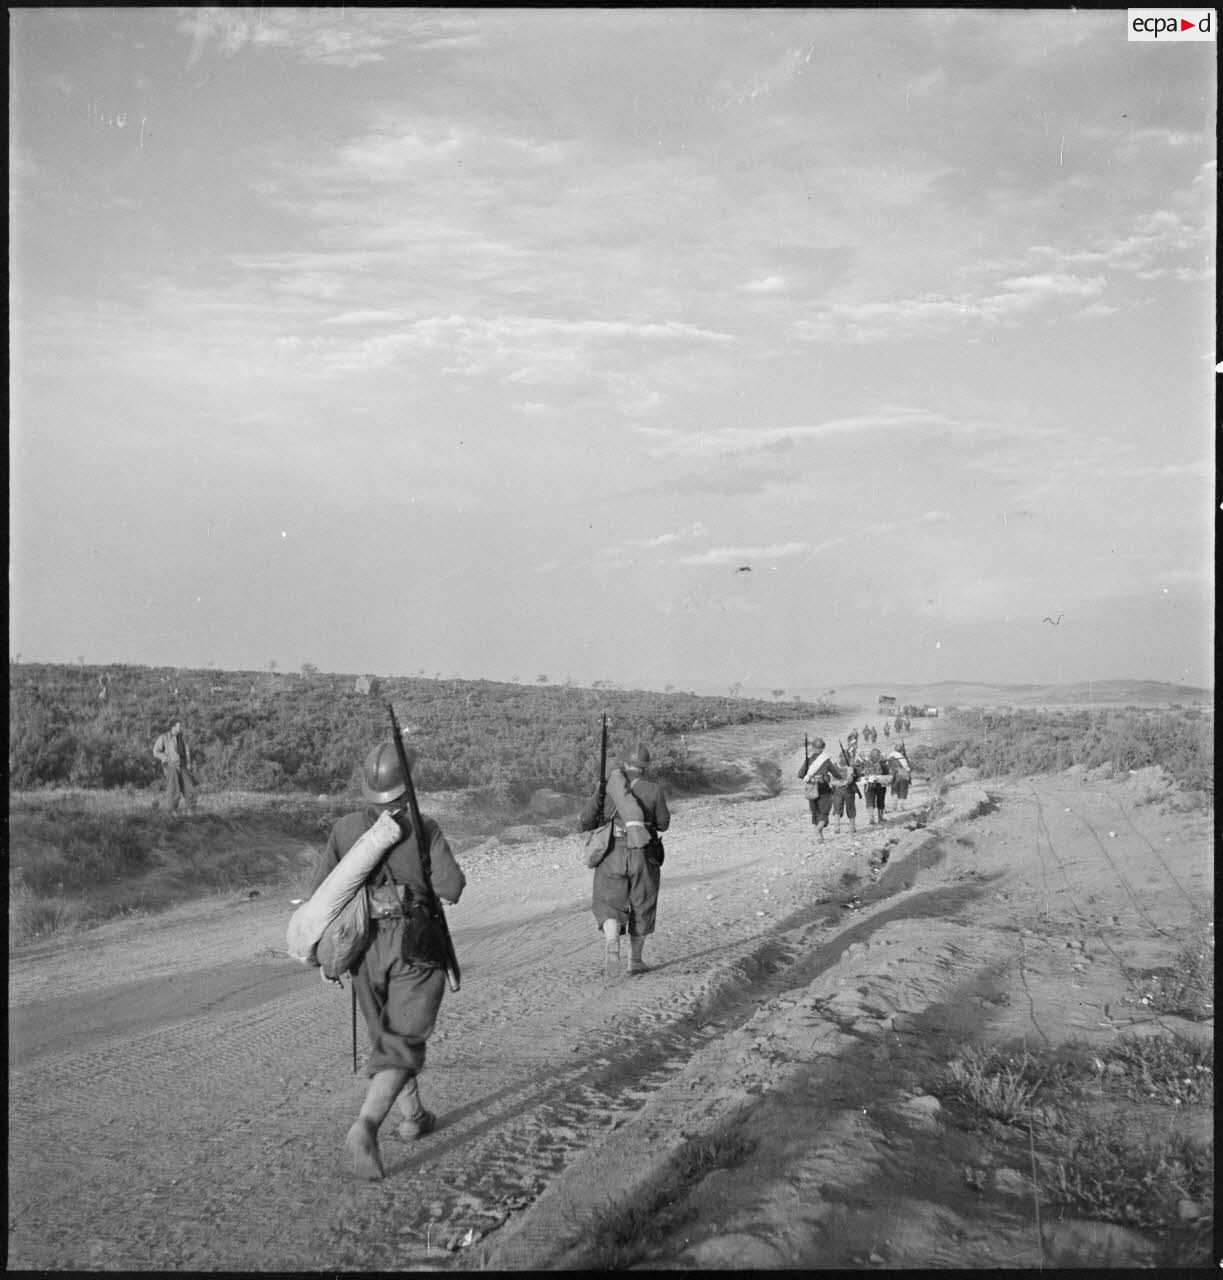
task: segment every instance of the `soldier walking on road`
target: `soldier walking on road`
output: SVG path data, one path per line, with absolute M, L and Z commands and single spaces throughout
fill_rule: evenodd
M 835 821 L 834 834 L 839 834 L 843 815 L 848 818 L 850 836 L 856 835 L 856 798 L 861 794 L 856 782 L 860 775 L 857 749 L 858 739 L 856 731 L 851 731 L 847 738 L 847 744 L 840 754 L 840 763 L 845 767 L 847 775 L 845 782 L 834 785 L 832 811 Z
M 797 774 L 805 782 L 812 823 L 816 828 L 819 842 L 824 842 L 824 831 L 827 826 L 833 803 L 833 781 L 843 776 L 844 771 L 834 764 L 822 738 L 816 737 L 811 742 L 810 749 L 815 755 L 805 755 L 803 765 Z
M 866 783 L 865 790 L 865 799 L 868 816 L 868 825 L 883 824 L 887 789 L 887 780 L 888 766 L 882 758 L 880 748 L 872 747 L 865 768 Z
M 191 752 L 182 730 L 181 720 L 176 719 L 168 730 L 156 738 L 151 753 L 162 764 L 166 782 L 166 798 L 169 812 L 175 815 L 180 799 L 184 800 L 189 812 L 194 812 L 196 807 L 196 781 L 191 771 Z
M 901 810 L 905 809 L 912 776 L 912 770 L 903 741 L 889 754 L 889 764 L 891 776 L 891 790 L 896 799 L 896 807 Z
M 669 828 L 670 816 L 665 794 L 657 781 L 643 776 L 651 761 L 647 746 L 638 743 L 624 766 L 611 769 L 603 798 L 599 791 L 587 801 L 579 817 L 579 829 L 588 832 L 612 820 L 612 844 L 594 870 L 592 909 L 598 926 L 604 936 L 604 974 L 619 973 L 621 935 L 628 933 L 630 947 L 629 974 L 648 972 L 643 956 L 644 940 L 654 932 L 664 848 L 657 834 Z M 638 847 L 626 823 L 643 829 L 650 839 Z
M 428 907 L 430 896 L 407 803 L 407 786 L 393 740 L 372 749 L 363 763 L 361 791 L 369 806 L 337 820 L 315 873 L 311 895 L 384 811 L 389 811 L 405 833 L 367 878 L 372 937 L 352 979 L 372 1047 L 366 1065 L 369 1083 L 364 1103 L 345 1140 L 346 1152 L 356 1176 L 374 1181 L 384 1175 L 377 1139 L 378 1131 L 398 1098 L 402 1120 L 397 1133 L 411 1141 L 436 1128 L 436 1116 L 422 1105 L 417 1079 L 425 1064 L 427 1040 L 432 1033 L 446 984 L 443 960 Z M 432 818 L 422 817 L 423 833 L 428 842 L 433 892 L 445 906 L 457 902 L 467 882 L 441 829 Z M 408 748 L 409 768 L 414 753 Z

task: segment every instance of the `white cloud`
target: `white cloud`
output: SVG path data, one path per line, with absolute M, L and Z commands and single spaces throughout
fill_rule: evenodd
M 752 454 L 780 453 L 791 447 L 818 443 L 822 438 L 893 430 L 917 432 L 924 431 L 958 430 L 958 425 L 939 414 L 924 410 L 894 409 L 885 408 L 874 413 L 808 425 L 750 428 L 727 427 L 708 430 L 690 429 L 685 431 L 656 429 L 652 430 L 653 441 L 646 449 L 654 456 L 686 456 L 698 458 Z
M 1065 273 L 1044 273 L 1010 277 L 995 284 L 994 292 L 926 293 L 913 297 L 890 300 L 832 304 L 816 311 L 813 317 L 796 322 L 791 331 L 802 340 L 839 341 L 862 343 L 927 336 L 959 327 L 992 327 L 1010 322 L 1030 311 L 1066 300 L 1097 297 L 1105 288 L 1104 277 L 1084 278 Z
M 339 8 L 328 9 L 249 7 L 200 7 L 180 19 L 176 30 L 193 41 L 187 66 L 194 67 L 213 44 L 229 59 L 247 50 L 274 50 L 305 62 L 353 68 L 383 61 L 392 49 L 408 49 L 416 53 L 438 53 L 471 46 L 484 40 L 478 16 L 460 11 Z
M 754 560 L 768 560 L 802 554 L 810 550 L 809 544 L 802 542 L 790 542 L 760 547 L 721 547 L 681 558 L 678 564 L 698 566 L 718 564 L 737 563 L 747 564 Z
M 1002 289 L 1016 294 L 1021 298 L 1075 297 L 1094 296 L 1104 288 L 1104 279 L 1097 277 L 1086 279 L 1062 273 L 1046 273 L 1008 278 L 1002 281 Z
M 769 294 L 786 292 L 788 282 L 780 275 L 770 275 L 759 280 L 752 281 L 742 286 L 743 292 Z
M 403 312 L 371 309 L 344 312 L 333 316 L 325 317 L 321 323 L 333 325 L 395 324 L 402 321 L 406 318 Z
M 708 536 L 709 528 L 702 521 L 696 521 L 685 529 L 679 531 L 661 534 L 649 539 L 632 540 L 629 545 L 636 545 L 646 547 L 655 547 L 669 545 L 679 541 Z

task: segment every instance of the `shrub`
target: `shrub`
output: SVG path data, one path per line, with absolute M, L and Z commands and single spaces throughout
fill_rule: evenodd
M 36 892 L 19 875 L 10 879 L 9 894 L 9 950 L 20 944 L 61 931 L 69 924 L 73 915 L 73 907 L 61 896 L 47 897 Z
M 971 1117 L 996 1121 L 1005 1125 L 1025 1125 L 1037 1114 L 1036 1103 L 1053 1069 L 1025 1051 L 1017 1056 L 994 1049 L 970 1045 L 948 1064 L 941 1083 L 942 1091 L 961 1104 Z
M 1213 1017 L 1214 969 L 1214 939 L 1213 924 L 1207 924 L 1196 931 L 1169 967 L 1149 972 L 1141 984 L 1144 990 L 1143 1003 L 1156 1012 L 1180 1016 L 1199 1022 Z
M 1165 1231 L 1180 1224 L 1179 1202 L 1188 1199 L 1209 1209 L 1213 1196 L 1213 1164 L 1210 1149 L 1188 1137 L 1136 1125 L 1133 1116 L 1122 1115 L 1100 1122 L 1073 1125 L 1062 1133 L 1057 1150 L 1044 1175 L 1044 1191 L 1051 1200 L 1084 1216 L 1139 1229 Z
M 93 889 L 145 869 L 152 860 L 152 852 L 140 830 L 144 819 L 132 817 L 110 817 L 76 813 L 68 820 L 52 814 L 23 818 L 10 852 L 13 868 L 28 889 L 38 894 Z M 26 852 L 33 847 L 38 853 Z
M 128 785 L 147 785 L 158 777 L 157 765 L 151 754 L 138 747 L 131 739 L 116 732 L 87 732 L 77 739 L 68 779 L 73 786 L 110 788 Z
M 983 712 L 955 717 L 959 733 L 942 743 L 917 745 L 910 756 L 915 768 L 933 778 L 966 764 L 990 775 L 1048 773 L 1079 764 L 1090 769 L 1107 763 L 1117 772 L 1159 764 L 1183 789 L 1213 795 L 1213 739 L 1207 722 L 1191 720 L 1185 712 L 1146 713 L 1135 709 L 1107 713 L 1102 719 L 1087 711 L 1047 712 Z
M 1112 1090 L 1138 1100 L 1155 1099 L 1176 1105 L 1213 1104 L 1213 1045 L 1173 1034 L 1168 1036 L 1120 1037 L 1110 1045 L 1096 1051 L 1094 1058 L 1105 1084 Z M 1122 1069 L 1120 1073 L 1107 1070 L 1113 1064 Z
M 640 1259 L 648 1248 L 665 1237 L 668 1224 L 667 1207 L 685 1187 L 692 1185 L 715 1169 L 735 1167 L 755 1149 L 755 1143 L 736 1132 L 713 1134 L 687 1140 L 673 1156 L 670 1172 L 647 1199 L 596 1216 L 587 1226 L 585 1233 L 587 1244 L 585 1261 L 592 1270 L 626 1270 Z

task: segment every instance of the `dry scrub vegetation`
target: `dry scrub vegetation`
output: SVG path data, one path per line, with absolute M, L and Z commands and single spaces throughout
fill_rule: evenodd
M 654 753 L 654 769 L 673 795 L 732 790 L 744 784 L 743 771 L 703 757 L 688 739 L 735 726 L 831 712 L 826 705 L 614 689 L 417 678 L 356 681 L 352 676 L 80 666 L 10 663 L 9 779 L 10 795 L 10 946 L 124 915 L 157 910 L 205 894 L 290 886 L 303 880 L 302 846 L 321 845 L 337 816 L 352 807 L 359 760 L 387 730 L 385 700 L 393 700 L 421 753 L 416 780 L 423 791 L 461 794 L 460 812 L 447 818 L 447 832 L 456 847 L 536 817 L 529 809 L 533 795 L 544 789 L 576 818 L 582 794 L 593 788 L 600 712 L 609 712 L 613 753 L 643 739 Z M 151 743 L 176 717 L 184 722 L 201 788 L 200 812 L 181 823 L 159 810 L 162 781 Z M 775 790 L 781 783 L 777 762 L 757 761 L 758 777 Z
M 1164 1266 L 1208 1264 L 1213 1221 L 1213 1154 L 1210 1146 L 1178 1128 L 1182 1118 L 1194 1108 L 1213 1109 L 1213 1046 L 1174 1034 L 1149 1037 L 1122 1036 L 1108 1046 L 1067 1045 L 1044 1051 L 969 1047 L 949 1063 L 935 1088 L 958 1123 L 983 1133 L 996 1151 L 1022 1165 L 1030 1154 L 1034 1198 L 1043 1214 L 1065 1213 L 1145 1231 L 1161 1241 Z M 964 1181 L 979 1190 L 985 1189 L 986 1170 L 968 1165 Z
M 1212 722 L 1193 710 L 1127 708 L 1096 711 L 1003 711 L 969 710 L 952 713 L 947 722 L 949 734 L 936 744 L 921 744 L 910 753 L 914 767 L 937 785 L 958 768 L 974 768 L 983 776 L 1033 776 L 1078 767 L 1109 777 L 1157 765 L 1168 780 L 1159 798 L 1167 801 L 1173 792 L 1189 798 L 1187 808 L 1213 804 L 1214 787 Z

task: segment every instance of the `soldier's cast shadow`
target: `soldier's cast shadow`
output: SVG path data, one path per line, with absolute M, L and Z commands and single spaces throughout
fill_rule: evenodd
M 709 1042 L 699 1029 L 711 1021 L 721 1021 L 725 1032 L 752 1014 L 759 1005 L 758 989 L 746 998 L 740 986 L 734 985 L 676 1015 L 674 1025 L 661 1033 L 655 1028 L 646 1036 L 627 1034 L 613 1046 L 603 1045 L 556 1066 L 556 1075 L 543 1085 L 530 1082 L 507 1086 L 439 1114 L 439 1130 L 405 1150 L 395 1137 L 382 1143 L 387 1178 L 409 1172 L 467 1145 L 487 1133 L 505 1128 L 507 1122 L 549 1104 L 564 1104 L 580 1091 L 595 1089 L 615 1100 L 614 1084 L 602 1085 L 599 1079 L 638 1079 L 685 1049 L 690 1053 Z M 946 856 L 940 837 L 930 836 L 887 868 L 888 874 L 857 892 L 829 888 L 828 895 L 772 923 L 760 936 L 777 941 L 777 955 L 759 960 L 768 973 L 780 973 L 774 992 L 807 986 L 835 963 L 851 944 L 863 941 L 893 921 L 926 918 L 946 918 L 987 893 L 1003 873 L 934 886 L 892 905 L 859 917 L 857 913 L 911 887 L 914 877 L 939 865 Z M 804 927 L 821 924 L 837 927 L 850 922 L 826 943 L 813 940 L 809 957 L 795 961 L 791 942 L 779 936 Z M 742 947 L 744 939 L 737 939 L 652 964 L 649 972 L 660 972 Z M 482 1121 L 464 1129 L 463 1121 L 494 1106 L 497 1110 Z M 648 989 L 649 973 L 623 979 Z M 505 1108 L 496 1105 L 517 1095 L 520 1100 Z M 845 914 L 849 902 L 855 905 L 854 915 Z

